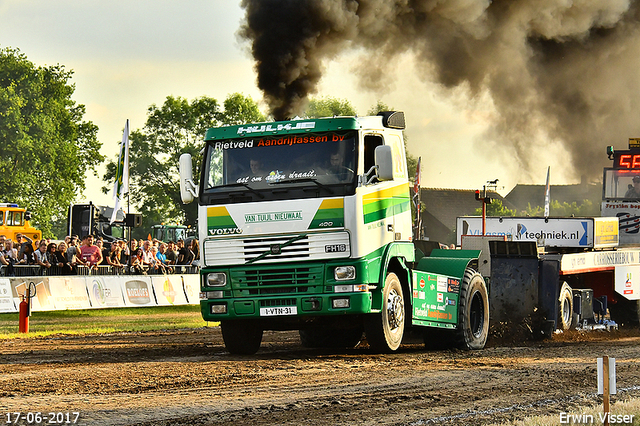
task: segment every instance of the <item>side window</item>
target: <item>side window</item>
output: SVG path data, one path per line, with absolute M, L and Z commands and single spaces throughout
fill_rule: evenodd
M 394 179 L 401 179 L 406 178 L 404 158 L 403 151 L 403 141 L 396 135 L 389 135 L 387 138 L 387 144 L 392 147 L 394 164 L 393 173 Z
M 375 164 L 375 158 L 374 153 L 377 146 L 383 145 L 383 140 L 381 136 L 372 135 L 368 135 L 364 137 L 364 172 L 367 173 Z

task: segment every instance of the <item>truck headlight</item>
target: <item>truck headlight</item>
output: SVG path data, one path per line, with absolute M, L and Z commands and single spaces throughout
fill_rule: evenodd
M 211 273 L 207 274 L 207 286 L 212 287 L 216 287 L 225 286 L 226 284 L 227 278 L 225 273 L 221 273 L 219 272 L 217 273 Z
M 215 303 L 217 304 L 213 304 L 210 306 L 210 310 L 211 314 L 226 314 L 227 312 L 227 304 L 225 303 Z
M 334 269 L 334 278 L 338 281 L 355 279 L 356 273 L 355 267 L 350 265 L 351 266 L 339 266 Z

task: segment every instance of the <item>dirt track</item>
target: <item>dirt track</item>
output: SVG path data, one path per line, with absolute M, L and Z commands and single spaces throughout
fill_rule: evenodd
M 302 349 L 296 332 L 266 332 L 260 352 L 252 357 L 231 356 L 224 349 L 219 328 L 89 336 L 1 340 L 0 388 L 0 421 L 5 423 L 8 412 L 42 412 L 46 417 L 49 412 L 80 412 L 78 424 L 95 425 L 176 425 L 181 424 L 220 425 L 229 423 L 259 425 L 290 424 L 328 425 L 375 424 L 483 424 L 544 413 L 556 413 L 596 402 L 596 358 L 605 354 L 617 358 L 618 398 L 640 397 L 640 330 L 584 335 L 573 332 L 547 341 L 506 346 L 494 342 L 485 350 L 474 352 L 446 351 L 426 351 L 422 345 L 404 345 L 399 353 L 388 355 L 371 354 L 365 346 L 343 351 Z

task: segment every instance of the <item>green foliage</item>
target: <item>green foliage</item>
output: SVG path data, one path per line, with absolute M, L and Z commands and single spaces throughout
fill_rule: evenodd
M 486 216 L 501 216 L 503 217 L 516 216 L 518 211 L 510 209 L 502 205 L 502 200 L 498 199 L 494 199 L 491 204 L 486 204 Z M 480 207 L 475 210 L 475 215 L 482 215 L 482 207 Z
M 105 159 L 99 152 L 101 145 L 97 140 L 97 127 L 91 121 L 83 121 L 86 107 L 75 103 L 71 98 L 76 87 L 69 83 L 73 73 L 60 65 L 44 67 L 34 65 L 19 49 L 3 48 L 0 52 L 0 193 L 4 201 L 15 202 L 33 212 L 33 224 L 42 231 L 45 237 L 53 237 L 52 222 L 65 216 L 70 204 L 85 188 L 86 171 L 92 170 L 95 174 L 95 167 Z
M 339 116 L 356 116 L 356 111 L 349 101 L 330 97 L 327 98 L 311 99 L 304 115 L 309 118 L 317 118 Z
M 162 106 L 151 105 L 148 110 L 147 121 L 143 129 L 131 132 L 130 139 L 129 167 L 130 179 L 130 194 L 131 204 L 143 215 L 143 228 L 134 228 L 134 237 L 145 239 L 151 226 L 164 222 L 175 222 L 195 226 L 197 217 L 197 203 L 183 204 L 180 196 L 178 163 L 181 153 L 191 153 L 193 160 L 194 176 L 198 176 L 201 159 L 200 151 L 202 147 L 205 133 L 208 128 L 237 123 L 264 121 L 265 117 L 259 111 L 256 103 L 249 97 L 236 93 L 228 96 L 224 103 L 225 110 L 221 110 L 217 100 L 205 96 L 192 101 L 179 97 L 168 96 Z M 108 163 L 104 181 L 112 185 L 115 175 L 117 158 Z M 106 193 L 112 189 L 109 185 L 102 189 Z
M 561 203 L 556 200 L 551 200 L 549 204 L 549 215 L 555 217 L 569 217 L 573 216 L 578 217 L 585 217 L 600 216 L 600 206 L 587 199 L 585 199 L 582 204 L 579 205 L 575 202 L 571 203 L 563 202 Z M 530 203 L 524 213 L 525 215 L 535 217 L 540 217 L 544 215 L 544 207 L 540 206 L 536 206 L 532 207 Z
M 549 208 L 550 216 L 557 217 L 588 217 L 600 215 L 599 206 L 588 200 L 584 200 L 582 204 L 562 202 L 555 200 L 551 200 Z M 529 204 L 526 210 L 520 212 L 508 208 L 503 205 L 501 200 L 498 199 L 487 205 L 486 216 L 501 216 L 505 217 L 512 216 L 519 216 L 542 217 L 544 214 L 544 207 L 540 206 L 532 206 Z M 481 215 L 482 211 L 481 207 L 475 210 L 475 215 Z

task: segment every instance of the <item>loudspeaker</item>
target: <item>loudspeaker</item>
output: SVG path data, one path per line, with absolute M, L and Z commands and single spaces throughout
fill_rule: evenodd
M 142 215 L 140 214 L 127 214 L 125 220 L 125 225 L 128 227 L 141 227 L 142 225 Z

